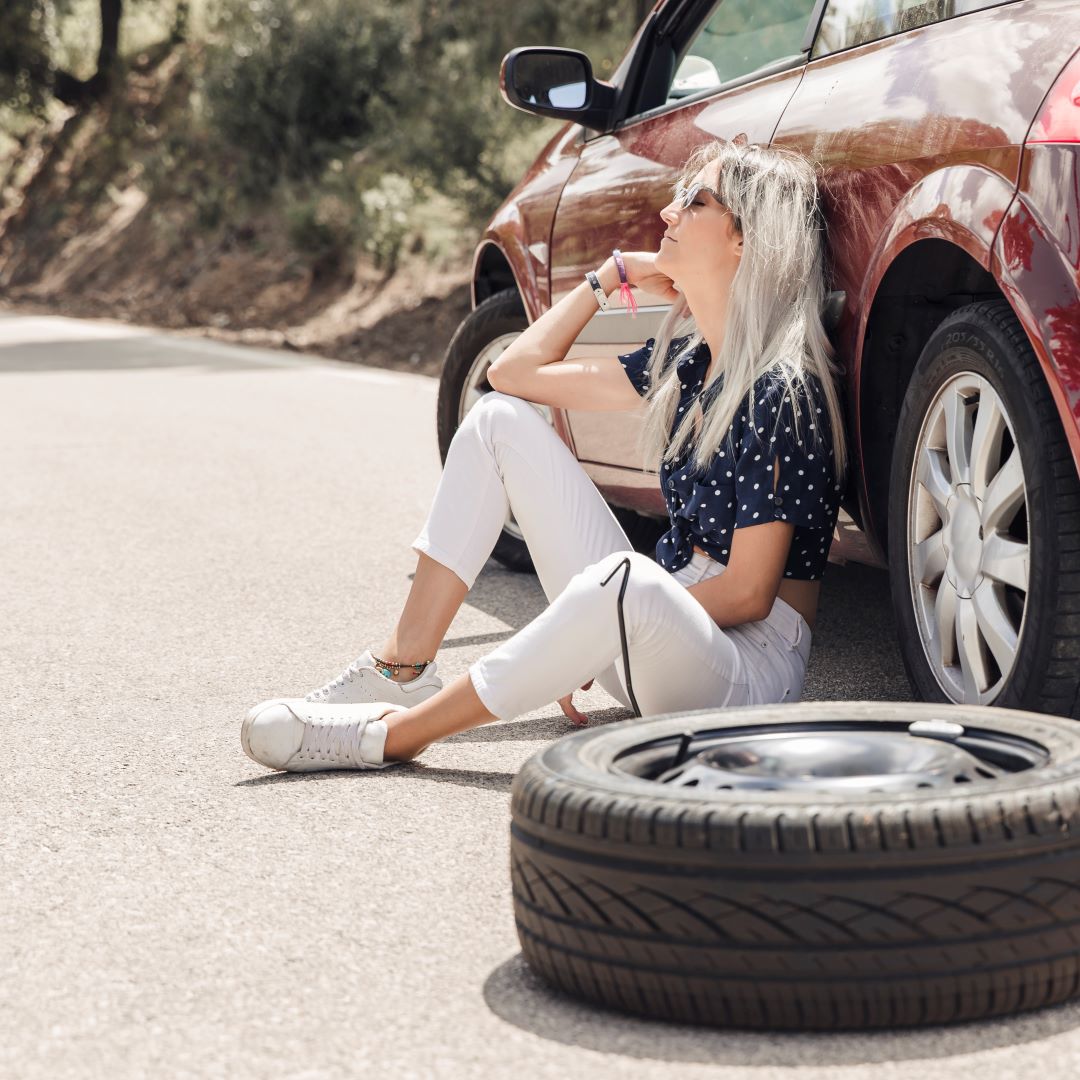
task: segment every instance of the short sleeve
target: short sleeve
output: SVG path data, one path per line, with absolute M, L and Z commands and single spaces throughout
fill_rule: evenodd
M 805 528 L 833 528 L 837 498 L 827 415 L 816 395 L 800 393 L 795 403 L 783 384 L 774 383 L 767 390 L 756 393 L 753 409 L 754 423 L 745 425 L 735 478 L 736 508 L 736 528 L 780 520 Z M 774 462 L 779 459 L 779 476 L 774 485 Z M 796 411 L 799 422 L 796 430 Z
M 650 337 L 643 347 L 631 353 L 619 355 L 618 358 L 631 382 L 639 395 L 644 396 L 648 391 L 650 382 L 648 368 L 651 357 L 655 339 Z

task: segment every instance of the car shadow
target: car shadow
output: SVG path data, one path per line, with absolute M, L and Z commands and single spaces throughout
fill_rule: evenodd
M 855 1032 L 795 1032 L 716 1029 L 650 1020 L 578 1001 L 553 989 L 532 972 L 519 952 L 490 973 L 483 986 L 484 1001 L 496 1016 L 522 1030 L 552 1042 L 629 1058 L 677 1063 L 765 1067 L 847 1066 L 924 1059 L 939 1059 L 1044 1040 L 1080 1028 L 1080 1004 L 1074 1003 L 1014 1016 L 947 1026 Z

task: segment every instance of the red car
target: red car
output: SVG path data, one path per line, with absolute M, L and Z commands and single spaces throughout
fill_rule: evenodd
M 697 143 L 737 135 L 798 150 L 820 163 L 833 292 L 822 315 L 844 367 L 851 469 L 831 558 L 888 567 L 904 662 L 918 698 L 1005 706 L 1080 717 L 1080 51 L 1080 5 L 1074 0 L 723 0 L 661 0 L 649 14 L 609 82 L 596 81 L 586 55 L 569 49 L 517 48 L 502 63 L 501 92 L 518 109 L 567 120 L 487 226 L 474 258 L 473 309 L 449 343 L 439 392 L 439 437 L 443 456 L 466 410 L 489 388 L 484 372 L 511 339 L 604 260 L 614 247 L 655 251 L 665 227 L 659 216 L 680 166 Z M 619 516 L 636 546 L 649 551 L 666 516 L 657 476 L 636 461 L 637 415 L 542 408 Z M 654 333 L 666 308 L 654 298 L 639 294 L 640 314 L 599 310 L 573 348 L 574 355 L 610 355 L 635 349 Z M 528 552 L 511 516 L 494 554 L 507 566 L 528 569 Z

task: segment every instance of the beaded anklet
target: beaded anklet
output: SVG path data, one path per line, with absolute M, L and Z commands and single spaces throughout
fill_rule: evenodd
M 418 676 L 426 666 L 433 662 L 432 660 L 412 664 L 386 661 L 372 655 L 372 659 L 379 673 L 388 678 L 397 676 L 403 668 L 413 668 L 416 672 Z

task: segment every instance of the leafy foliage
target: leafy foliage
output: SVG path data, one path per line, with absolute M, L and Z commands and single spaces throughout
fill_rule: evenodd
M 394 0 L 225 0 L 214 26 L 221 37 L 206 85 L 211 121 L 247 158 L 245 181 L 255 189 L 272 184 L 280 176 L 296 179 L 317 174 L 330 159 L 361 149 L 385 162 L 387 170 L 422 176 L 434 189 L 463 202 L 478 217 L 493 210 L 516 180 L 521 163 L 504 152 L 528 123 L 537 131 L 543 121 L 527 121 L 507 108 L 498 91 L 499 66 L 504 53 L 523 43 L 598 45 L 609 55 L 600 58 L 599 75 L 614 68 L 614 50 L 628 42 L 634 27 L 612 13 L 613 4 L 587 0 L 571 5 L 541 0 L 525 5 Z
M 158 196 L 186 198 L 200 229 L 232 228 L 248 207 L 269 206 L 277 212 L 296 251 L 318 266 L 342 265 L 351 252 L 364 252 L 376 265 L 392 270 L 402 250 L 452 255 L 499 204 L 559 123 L 510 110 L 498 92 L 499 67 L 504 54 L 520 44 L 568 45 L 590 53 L 598 78 L 609 77 L 649 5 L 648 0 L 575 0 L 531 0 L 526 4 L 507 4 L 502 0 L 170 0 L 124 0 L 120 37 L 121 55 L 159 39 L 166 48 L 186 37 L 184 69 L 191 81 L 186 116 L 165 121 L 155 148 L 144 154 L 142 180 Z M 24 116 L 56 92 L 54 73 L 63 65 L 77 83 L 93 73 L 94 26 L 101 0 L 6 0 L 0 12 L 0 104 L 15 100 Z
M 47 102 L 53 75 L 52 45 L 54 37 L 53 6 L 46 0 L 6 0 L 0 8 L 0 104 L 28 113 L 39 114 Z

